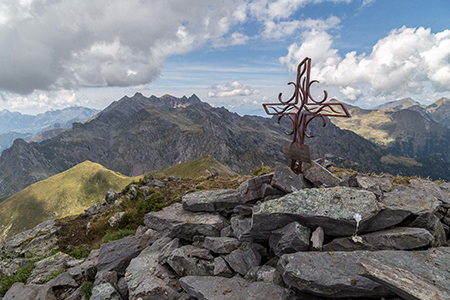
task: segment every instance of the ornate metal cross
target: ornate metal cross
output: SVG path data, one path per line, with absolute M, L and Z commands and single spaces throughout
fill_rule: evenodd
M 344 104 L 338 102 L 326 103 L 328 95 L 324 90 L 324 97 L 322 101 L 317 101 L 310 95 L 310 88 L 312 84 L 318 82 L 317 80 L 310 81 L 311 59 L 306 57 L 299 65 L 297 71 L 297 82 L 288 82 L 288 85 L 294 85 L 294 94 L 286 101 L 282 101 L 282 92 L 278 97 L 279 103 L 270 103 L 262 104 L 265 110 L 268 115 L 278 115 L 278 123 L 280 123 L 281 119 L 286 116 L 292 121 L 293 131 L 284 133 L 293 136 L 292 142 L 286 142 L 284 149 L 284 156 L 291 159 L 291 169 L 297 174 L 302 173 L 302 162 L 310 162 L 309 146 L 304 144 L 305 137 L 314 137 L 307 133 L 306 129 L 309 123 L 315 118 L 320 117 L 323 121 L 323 127 L 327 125 L 325 117 L 351 117 L 350 114 Z

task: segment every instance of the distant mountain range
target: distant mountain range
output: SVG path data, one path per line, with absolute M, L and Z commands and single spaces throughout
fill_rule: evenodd
M 86 160 L 99 163 L 107 168 L 129 176 L 136 176 L 150 171 L 157 170 L 210 155 L 234 171 L 240 173 L 249 173 L 262 164 L 273 166 L 276 161 L 286 161 L 282 154 L 283 143 L 288 137 L 283 133 L 290 128 L 288 122 L 277 125 L 275 119 L 271 119 L 253 116 L 240 116 L 223 108 L 215 108 L 203 102 L 196 96 L 178 98 L 168 95 L 159 98 L 154 96 L 146 97 L 139 93 L 131 97 L 125 97 L 115 102 L 86 123 L 74 123 L 73 129 L 65 131 L 50 139 L 37 143 L 28 143 L 18 138 L 11 147 L 3 152 L 0 158 L 0 196 L 14 193 L 33 183 L 66 170 Z M 340 123 L 341 129 L 330 122 L 322 129 L 321 119 L 310 124 L 309 131 L 316 137 L 306 140 L 311 148 L 313 158 L 326 157 L 338 166 L 349 167 L 359 171 L 386 172 L 394 174 L 429 176 L 433 178 L 450 179 L 449 164 L 446 156 L 429 156 L 422 144 L 412 148 L 413 152 L 409 158 L 393 154 L 387 146 L 391 141 L 389 136 L 384 137 L 386 144 L 378 143 L 375 138 L 370 141 L 357 128 L 367 128 L 365 119 L 354 112 L 355 117 L 349 120 L 362 124 L 358 126 L 349 122 L 348 129 Z M 409 119 L 413 124 L 420 116 L 432 128 L 436 128 L 436 137 L 447 139 L 445 128 L 429 120 L 419 112 L 411 110 L 409 106 L 407 110 L 389 110 L 380 114 L 385 119 L 377 130 L 381 134 L 391 118 L 409 128 Z M 352 111 L 360 110 L 362 114 L 371 115 L 371 111 L 367 112 L 358 108 L 352 108 Z M 423 136 L 419 132 L 413 142 L 419 142 Z M 413 157 L 422 153 L 428 155 L 423 157 Z M 411 134 L 405 128 L 398 131 Z M 429 149 L 439 149 L 440 145 L 435 145 Z M 408 144 L 401 144 L 404 150 Z
M 98 110 L 82 107 L 71 107 L 60 110 L 56 110 L 48 111 L 44 113 L 36 115 L 32 115 L 22 114 L 18 112 L 11 112 L 7 110 L 0 111 L 0 153 L 4 150 L 12 145 L 13 141 L 17 138 L 21 138 L 27 141 L 32 139 L 36 136 L 39 136 L 33 140 L 37 142 L 53 137 L 65 130 L 71 128 L 74 122 L 83 122 L 90 118 L 99 112 Z

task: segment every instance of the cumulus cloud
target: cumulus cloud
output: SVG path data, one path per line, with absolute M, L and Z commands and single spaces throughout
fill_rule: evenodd
M 213 85 L 207 95 L 211 98 L 231 97 L 236 96 L 248 96 L 261 93 L 258 89 L 253 89 L 249 86 L 243 86 L 245 85 L 236 81 L 233 81 L 233 82 L 220 85 Z
M 341 93 L 349 100 L 355 100 L 364 94 L 374 96 L 399 95 L 406 92 L 416 94 L 421 94 L 429 82 L 436 91 L 450 91 L 450 29 L 435 34 L 429 29 L 421 28 L 410 28 L 404 27 L 391 31 L 387 36 L 379 40 L 369 54 L 352 52 L 346 53 L 344 57 L 340 57 L 337 50 L 332 48 L 333 38 L 328 32 L 312 30 L 303 33 L 303 42 L 299 45 L 295 43 L 289 46 L 287 55 L 279 59 L 281 63 L 287 65 L 291 71 L 295 71 L 298 63 L 306 56 L 313 58 L 312 76 L 324 84 L 339 87 Z
M 231 46 L 240 45 L 246 44 L 249 38 L 248 36 L 238 32 L 234 32 L 228 37 L 222 37 L 215 40 L 213 44 L 213 47 L 218 48 Z
M 116 0 L 62 0 L 58 1 L 44 0 L 12 1 L 4 0 L 0 7 L 0 64 L 3 68 L 0 72 L 0 90 L 23 94 L 27 94 L 37 90 L 69 89 L 83 87 L 124 86 L 137 85 L 151 82 L 158 76 L 166 58 L 175 54 L 183 54 L 198 48 L 207 42 L 222 38 L 234 24 L 245 21 L 240 0 L 227 0 L 218 2 L 213 0 L 168 0 L 164 1 Z M 242 36 L 232 35 L 232 44 L 241 43 L 246 39 Z

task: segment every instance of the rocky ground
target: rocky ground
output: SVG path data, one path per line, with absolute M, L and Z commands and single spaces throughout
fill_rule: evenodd
M 3 279 L 0 284 L 11 286 L 2 299 L 181 299 L 217 300 L 222 299 L 387 299 L 450 299 L 450 249 L 448 243 L 450 216 L 449 183 L 439 184 L 421 179 L 412 179 L 402 184 L 394 183 L 391 175 L 377 176 L 344 173 L 337 177 L 324 168 L 322 163 L 304 164 L 304 176 L 296 176 L 286 166 L 278 165 L 273 172 L 243 181 L 237 189 L 204 190 L 185 194 L 179 203 L 145 214 L 144 221 L 134 234 L 102 245 L 85 259 L 78 259 L 58 251 L 58 239 L 66 238 L 61 236 L 61 223 L 49 220 L 0 244 L 0 277 L 16 279 L 14 284 Z M 79 217 L 86 230 L 91 230 L 95 219 L 100 219 L 102 210 L 113 209 L 115 213 L 107 219 L 109 224 L 113 228 L 124 218 L 123 201 L 133 201 L 140 192 L 145 195 L 150 188 L 161 188 L 168 183 L 150 179 L 141 187 L 130 185 L 124 193 L 108 192 L 104 201 L 89 209 Z

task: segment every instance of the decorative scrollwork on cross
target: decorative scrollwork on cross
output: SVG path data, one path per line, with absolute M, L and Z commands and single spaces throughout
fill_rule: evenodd
M 279 103 L 270 103 L 262 104 L 267 114 L 279 116 L 277 122 L 280 123 L 281 119 L 286 116 L 292 121 L 293 131 L 284 133 L 293 136 L 292 143 L 285 143 L 284 156 L 291 159 L 291 169 L 297 174 L 301 173 L 302 162 L 310 162 L 309 147 L 304 144 L 306 137 L 310 138 L 314 136 L 307 134 L 307 127 L 313 119 L 318 117 L 322 119 L 324 128 L 326 125 L 326 117 L 351 117 L 350 114 L 344 104 L 337 102 L 325 103 L 329 94 L 324 90 L 324 98 L 318 101 L 313 98 L 310 93 L 311 85 L 318 82 L 317 80 L 310 81 L 311 59 L 306 57 L 299 65 L 297 71 L 297 81 L 287 83 L 294 86 L 294 94 L 286 101 L 282 101 L 282 92 L 278 97 Z

